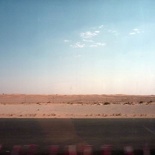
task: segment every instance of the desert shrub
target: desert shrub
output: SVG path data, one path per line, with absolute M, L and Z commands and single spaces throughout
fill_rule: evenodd
M 72 106 L 73 102 L 67 102 L 67 104 L 71 104 Z
M 121 113 L 116 113 L 115 116 L 121 116 Z
M 125 102 L 124 105 L 131 105 L 133 103 L 127 102 Z
M 78 102 L 76 103 L 78 104 L 82 104 L 84 103 L 80 101 Z
M 56 116 L 56 114 L 54 113 L 52 113 L 51 116 Z
M 104 102 L 104 105 L 109 105 L 111 103 L 109 102 Z
M 152 103 L 154 101 L 151 100 L 146 103 Z
M 142 102 L 144 101 L 139 101 L 140 104 L 144 103 Z

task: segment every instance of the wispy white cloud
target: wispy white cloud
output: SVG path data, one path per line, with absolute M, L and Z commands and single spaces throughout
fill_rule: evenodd
M 85 44 L 80 42 L 76 42 L 75 44 L 70 45 L 70 47 L 75 48 L 84 48 L 85 46 Z
M 94 48 L 106 46 L 106 43 L 102 42 L 104 43 L 100 42 L 94 42 L 91 44 L 86 44 L 79 42 L 74 43 L 76 44 L 71 44 L 70 47 L 75 48 L 80 48 L 89 47 Z
M 106 46 L 106 43 L 105 43 L 98 42 L 94 43 L 88 46 L 91 47 L 95 47 Z
M 101 25 L 97 28 L 101 29 L 105 26 L 103 25 Z
M 105 27 L 103 26 L 105 25 L 101 25 L 93 27 L 89 28 L 92 30 L 100 30 Z
M 118 35 L 119 35 L 118 31 L 109 29 L 108 32 L 112 34 L 117 36 Z
M 81 38 L 86 39 L 90 39 L 96 36 L 101 32 L 97 30 L 92 32 L 90 31 L 80 33 Z
M 137 33 L 141 33 L 141 30 L 136 28 L 132 30 Z
M 64 42 L 66 43 L 70 42 L 70 40 L 65 39 Z
M 95 42 L 93 40 L 89 39 L 82 39 L 83 42 Z
M 130 35 L 134 35 L 138 34 L 143 33 L 143 31 L 137 28 L 136 28 L 132 29 L 132 31 L 128 34 Z
M 107 31 L 102 29 L 104 26 L 105 25 L 99 25 L 99 26 L 92 28 L 90 28 L 86 31 L 79 33 L 79 37 L 78 40 L 72 41 L 74 40 L 69 40 L 67 39 L 63 41 L 66 43 L 70 43 L 70 47 L 73 48 L 78 48 L 80 49 L 89 47 L 88 48 L 104 47 L 107 44 L 104 42 L 102 42 L 102 38 L 104 37 L 101 36 L 103 31 Z
M 137 33 L 133 32 L 130 32 L 129 35 L 135 35 Z

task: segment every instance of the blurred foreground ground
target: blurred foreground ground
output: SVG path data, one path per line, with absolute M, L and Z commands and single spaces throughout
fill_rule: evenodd
M 0 119 L 0 143 L 7 147 L 11 147 L 14 145 L 36 144 L 41 146 L 45 146 L 53 144 L 57 144 L 63 146 L 71 144 L 82 145 L 88 144 L 93 146 L 95 149 L 99 149 L 101 145 L 108 144 L 112 145 L 113 149 L 120 149 L 127 145 L 130 145 L 137 149 L 142 149 L 146 142 L 151 148 L 155 149 L 155 119 Z

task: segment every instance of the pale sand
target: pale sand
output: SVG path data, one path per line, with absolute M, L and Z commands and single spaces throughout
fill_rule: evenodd
M 0 95 L 0 118 L 155 118 L 155 96 L 123 96 L 119 95 L 113 96 L 112 95 L 106 96 L 108 95 L 103 96 L 99 95 L 75 95 L 69 96 L 63 95 L 59 96 L 55 95 L 33 95 L 29 96 L 23 95 Z M 104 105 L 105 101 L 109 103 L 108 105 Z
M 25 118 L 109 118 L 113 117 L 122 118 L 133 118 L 131 117 L 138 118 L 144 117 L 149 118 L 154 118 L 155 116 L 155 112 L 154 114 L 155 109 L 155 105 L 154 104 L 150 105 L 113 105 L 115 104 L 107 105 L 81 105 L 75 104 L 71 105 L 63 104 L 44 104 L 46 103 L 37 104 L 31 103 L 33 104 L 22 104 L 24 105 L 18 104 L 0 104 L 0 117 L 3 118 L 20 118 L 18 117 Z

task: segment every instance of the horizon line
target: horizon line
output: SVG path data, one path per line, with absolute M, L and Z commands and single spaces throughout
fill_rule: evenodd
M 111 96 L 155 96 L 155 94 L 92 94 L 94 93 L 90 94 L 62 94 L 60 93 L 61 94 L 57 93 L 53 94 L 55 93 L 49 94 L 43 94 L 45 93 L 41 94 L 39 93 L 33 94 L 35 93 L 30 94 L 26 93 L 0 93 L 0 95 L 41 95 L 46 96 L 51 95 L 66 96 L 71 96 L 75 95 L 76 96 L 81 95 L 82 96 L 89 95 L 87 96 L 95 95 L 102 96 L 100 95 Z

